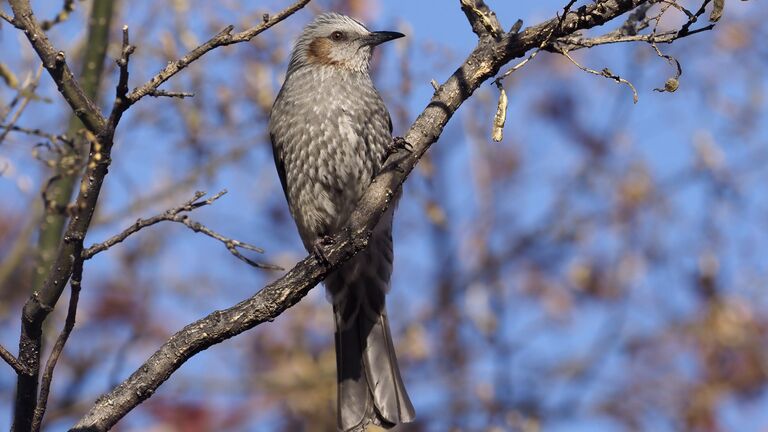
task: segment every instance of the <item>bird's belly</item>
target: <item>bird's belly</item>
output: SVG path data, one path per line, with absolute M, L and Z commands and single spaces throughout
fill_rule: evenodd
M 310 244 L 322 236 L 335 234 L 345 226 L 356 205 L 373 177 L 373 164 L 362 157 L 364 152 L 354 147 L 356 142 L 337 143 L 334 148 L 329 147 L 315 152 L 314 157 L 306 158 L 305 166 L 296 170 L 302 174 L 294 179 L 288 179 L 294 185 L 290 200 L 293 215 L 305 244 Z

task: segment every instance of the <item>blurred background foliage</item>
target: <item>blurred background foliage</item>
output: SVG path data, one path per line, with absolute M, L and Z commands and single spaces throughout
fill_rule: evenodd
M 398 352 L 419 420 L 402 431 L 768 431 L 768 229 L 768 123 L 766 113 L 768 10 L 757 2 L 728 2 L 724 18 L 715 29 L 660 48 L 681 61 L 684 70 L 677 93 L 656 93 L 675 71 L 646 44 L 604 46 L 573 53 L 580 63 L 600 71 L 605 66 L 637 86 L 641 100 L 635 106 L 628 88 L 583 72 L 561 55 L 543 53 L 503 82 L 511 100 L 503 142 L 491 142 L 490 132 L 498 91 L 488 84 L 463 106 L 406 185 L 396 221 L 396 271 L 388 302 Z M 165 85 L 167 90 L 195 92 L 194 99 L 146 99 L 129 111 L 118 130 L 111 169 L 87 244 L 105 239 L 141 217 L 151 216 L 188 199 L 195 190 L 230 190 L 223 199 L 193 215 L 218 232 L 266 248 L 262 259 L 288 267 L 304 255 L 275 174 L 265 124 L 282 78 L 293 38 L 314 13 L 332 9 L 357 16 L 376 28 L 402 31 L 410 36 L 374 57 L 375 78 L 392 113 L 396 134 L 403 133 L 431 96 L 430 79 L 445 79 L 470 51 L 475 39 L 456 3 L 361 0 L 316 0 L 305 10 L 247 44 L 215 50 Z M 57 368 L 45 429 L 66 430 L 98 396 L 128 376 L 157 347 L 184 324 L 248 296 L 281 273 L 257 271 L 232 258 L 221 245 L 178 226 L 161 224 L 138 234 L 86 264 L 77 326 Z M 277 320 L 199 354 L 114 429 L 126 431 L 266 431 L 335 430 L 335 366 L 330 308 L 320 287 Z M 50 136 L 0 131 L 0 343 L 11 349 L 17 343 L 20 307 L 32 291 L 42 210 L 41 193 L 54 167 L 67 165 L 65 134 L 70 113 L 22 35 L 6 24 L 0 28 L 0 119 Z M 137 51 L 131 62 L 131 82 L 134 87 L 229 23 L 243 29 L 286 4 L 276 0 L 257 2 L 176 0 L 167 2 L 115 2 L 100 94 L 105 107 L 113 96 L 121 26 L 128 23 Z M 82 59 L 91 1 L 74 1 L 73 10 L 49 30 L 54 43 L 72 59 Z M 564 1 L 489 2 L 507 28 L 519 17 L 529 25 L 555 15 Z M 11 369 L 0 366 L 0 421 L 9 425 L 15 384 Z M 61 9 L 59 2 L 32 2 L 41 17 L 54 17 Z M 48 326 L 51 341 L 63 323 L 63 307 L 57 308 Z M 673 10 L 661 25 L 671 28 L 685 19 Z

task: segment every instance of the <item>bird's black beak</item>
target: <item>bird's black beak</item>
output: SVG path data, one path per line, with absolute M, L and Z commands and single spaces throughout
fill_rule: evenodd
M 401 38 L 406 36 L 401 33 L 397 32 L 385 31 L 375 31 L 377 32 L 372 32 L 368 35 L 363 37 L 362 39 L 365 45 L 374 46 L 396 39 Z

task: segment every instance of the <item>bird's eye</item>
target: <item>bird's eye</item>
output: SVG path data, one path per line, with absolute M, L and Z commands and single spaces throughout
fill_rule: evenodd
M 334 31 L 331 35 L 331 39 L 334 41 L 342 41 L 346 39 L 346 35 L 342 32 L 340 31 Z

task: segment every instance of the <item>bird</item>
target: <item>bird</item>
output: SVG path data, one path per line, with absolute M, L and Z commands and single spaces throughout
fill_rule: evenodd
M 270 113 L 269 131 L 276 168 L 292 215 L 305 248 L 312 252 L 334 235 L 342 232 L 362 195 L 380 170 L 393 142 L 391 117 L 370 76 L 370 60 L 375 46 L 406 35 L 389 31 L 371 31 L 359 21 L 344 15 L 331 12 L 319 15 L 303 29 L 292 50 L 285 79 Z M 373 424 L 386 428 L 413 421 L 415 412 L 401 377 L 389 325 L 385 302 L 393 266 L 392 222 L 395 205 L 391 205 L 373 230 L 368 246 L 326 277 L 324 284 L 334 312 L 337 371 L 337 419 L 339 431 L 360 431 Z

